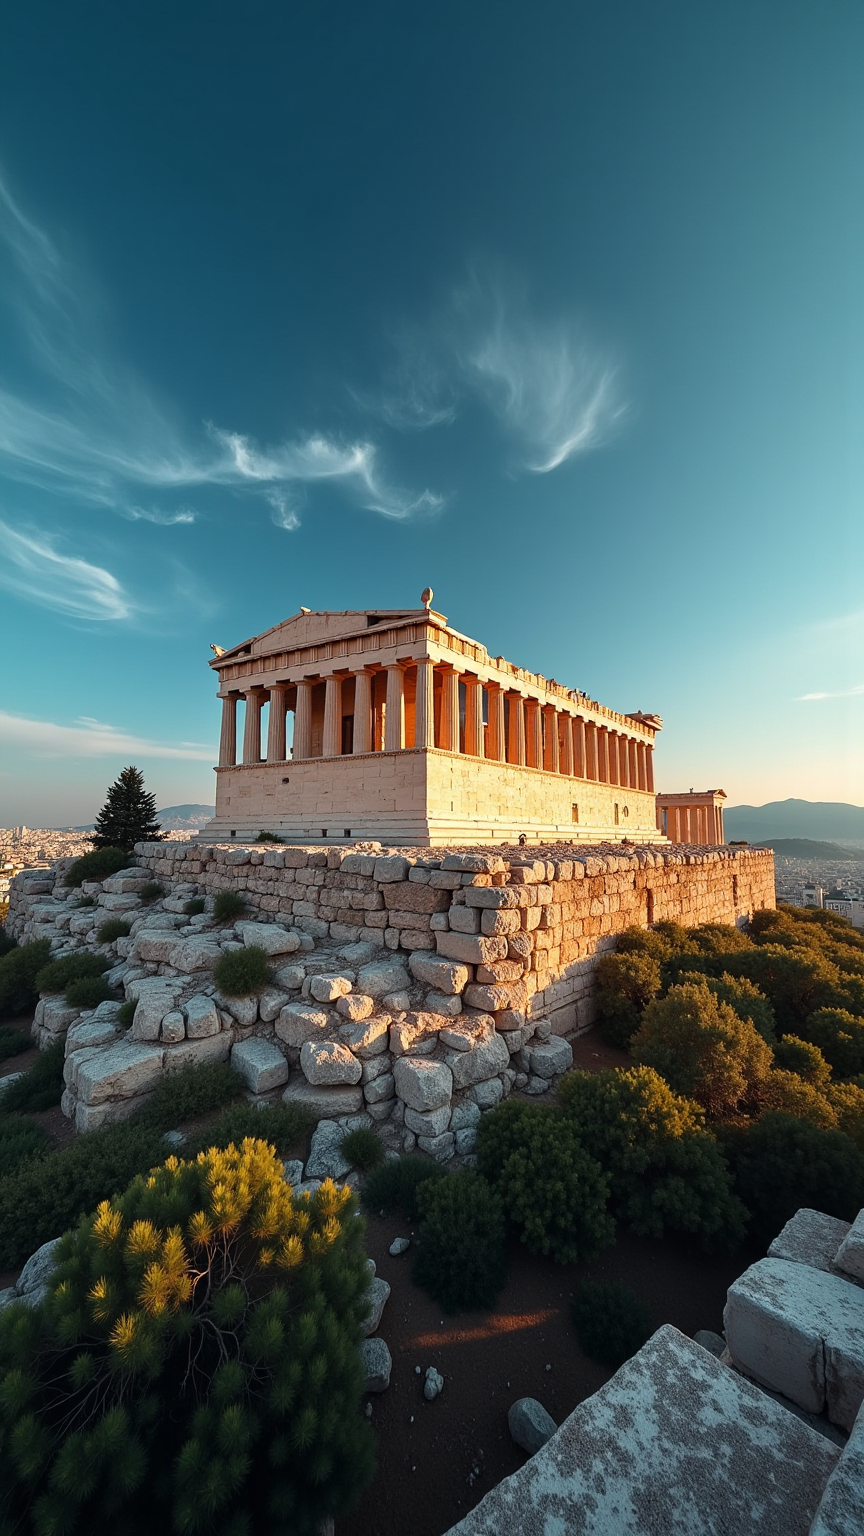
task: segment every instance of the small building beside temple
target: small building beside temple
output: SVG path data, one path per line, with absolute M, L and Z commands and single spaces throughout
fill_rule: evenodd
M 555 840 L 666 842 L 657 820 L 652 750 L 663 721 L 655 714 L 615 712 L 579 692 L 513 665 L 451 627 L 425 600 L 416 610 L 304 611 L 226 651 L 213 646 L 223 712 L 216 794 L 216 816 L 199 834 L 208 841 L 254 838 L 261 829 L 296 843 L 374 840 L 417 847 Z M 239 705 L 243 713 L 242 750 L 238 753 Z

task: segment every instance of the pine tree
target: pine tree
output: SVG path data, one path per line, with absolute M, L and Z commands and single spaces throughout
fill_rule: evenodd
M 124 769 L 117 780 L 108 788 L 106 801 L 96 820 L 92 841 L 95 848 L 118 848 L 131 853 L 137 841 L 160 841 L 165 837 L 156 818 L 156 797 L 145 790 L 143 774 L 136 768 L 131 766 Z

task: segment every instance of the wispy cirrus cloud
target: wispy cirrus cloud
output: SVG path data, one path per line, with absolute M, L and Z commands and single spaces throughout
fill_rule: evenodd
M 818 701 L 828 699 L 845 698 L 864 695 L 864 683 L 847 688 L 833 691 L 814 691 L 796 697 L 796 702 Z
M 110 349 L 100 338 L 99 305 L 86 280 L 23 211 L 0 178 L 0 244 L 11 269 L 8 290 L 29 365 L 38 371 L 38 387 L 29 391 L 0 381 L 0 469 L 10 478 L 80 501 L 113 509 L 128 518 L 168 527 L 193 522 L 196 514 L 184 505 L 142 505 L 141 491 L 169 497 L 193 487 L 218 486 L 252 491 L 269 505 L 279 526 L 289 530 L 300 525 L 296 489 L 326 481 L 339 485 L 353 504 L 399 520 L 435 513 L 444 499 L 430 490 L 411 491 L 394 484 L 381 466 L 379 449 L 371 440 L 345 441 L 327 432 L 297 433 L 271 449 L 257 449 L 244 434 L 205 426 L 190 438 L 131 371 L 108 361 Z
M 377 391 L 353 391 L 354 398 L 393 428 L 416 432 L 452 422 L 469 399 L 480 398 L 500 423 L 511 442 L 514 467 L 543 475 L 612 438 L 629 411 L 621 388 L 620 369 L 610 353 L 592 344 L 578 322 L 567 314 L 542 318 L 533 308 L 524 289 L 511 275 L 474 273 L 431 318 L 426 328 L 404 327 L 391 339 L 398 358 Z
M 162 758 L 209 762 L 213 760 L 213 748 L 199 743 L 164 743 L 144 738 L 88 717 L 80 717 L 70 725 L 40 720 L 0 711 L 0 731 L 7 742 L 41 756 L 60 757 L 110 757 L 119 755 L 142 758 Z
M 77 556 L 62 552 L 41 534 L 19 532 L 0 520 L 0 584 L 7 590 L 52 610 L 77 619 L 96 620 L 116 620 L 130 617 L 134 605 L 118 580 L 108 571 Z

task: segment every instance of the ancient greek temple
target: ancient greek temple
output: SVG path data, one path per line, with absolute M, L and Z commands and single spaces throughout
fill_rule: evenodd
M 427 604 L 414 610 L 302 611 L 266 632 L 213 656 L 223 710 L 214 819 L 202 832 L 208 840 L 255 837 L 262 829 L 294 842 L 362 840 L 417 846 L 552 839 L 666 841 L 657 823 L 653 766 L 654 741 L 663 722 L 654 714 L 615 712 L 572 689 L 513 665 L 455 629 Z M 241 713 L 242 747 L 237 749 Z

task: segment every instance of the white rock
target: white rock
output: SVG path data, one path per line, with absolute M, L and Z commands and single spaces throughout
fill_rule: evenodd
M 301 1048 L 300 1062 L 301 1069 L 308 1082 L 317 1086 L 344 1084 L 353 1085 L 361 1080 L 361 1064 L 344 1045 L 330 1041 L 305 1041 Z
M 311 977 L 310 988 L 311 994 L 316 1001 L 323 1002 L 332 1002 L 347 996 L 351 991 L 353 983 L 351 979 L 342 975 L 323 973 Z
M 343 1017 L 352 1022 L 359 1022 L 370 1017 L 374 1011 L 374 1001 L 370 996 L 360 993 L 350 993 L 339 997 L 336 1004 L 337 1010 Z
M 426 1372 L 424 1384 L 424 1398 L 428 1401 L 432 1401 L 440 1394 L 443 1389 L 444 1383 L 444 1377 L 433 1367 L 429 1367 Z
M 362 1059 L 380 1056 L 386 1051 L 388 1042 L 388 1033 L 391 1021 L 389 1014 L 380 1014 L 356 1023 L 345 1024 L 340 1027 L 340 1036 L 344 1044 L 355 1054 Z
M 242 921 L 235 924 L 235 931 L 245 946 L 262 948 L 268 955 L 282 955 L 296 953 L 301 947 L 299 935 L 292 929 L 287 929 L 274 924 Z
M 218 1013 L 214 1000 L 205 994 L 196 994 L 184 1004 L 184 1012 L 186 1020 L 186 1031 L 188 1039 L 198 1039 L 217 1034 L 220 1028 Z
M 219 1009 L 228 1014 L 240 1028 L 250 1028 L 256 1023 L 258 1016 L 258 996 L 234 997 L 227 997 L 223 994 L 217 992 L 215 1000 L 218 1004 Z
M 164 1054 L 162 1049 L 126 1040 L 122 1040 L 101 1050 L 88 1054 L 88 1059 L 83 1062 L 77 1074 L 78 1099 L 86 1105 L 98 1105 L 108 1100 L 132 1098 L 153 1089 L 161 1076 Z
M 404 1124 L 419 1136 L 428 1137 L 437 1137 L 448 1129 L 451 1115 L 449 1103 L 436 1110 L 424 1112 L 419 1112 L 406 1105 Z
M 392 1073 L 387 1072 L 372 1080 L 365 1082 L 363 1091 L 367 1105 L 377 1105 L 392 1100 L 395 1095 L 395 1081 Z
M 177 1043 L 185 1039 L 185 1023 L 182 1011 L 176 1010 L 165 1015 L 160 1030 L 160 1037 L 164 1042 L 172 1044 Z
M 179 1070 L 189 1064 L 200 1065 L 214 1061 L 228 1061 L 233 1037 L 231 1030 L 222 1030 L 218 1035 L 196 1039 L 187 1039 L 175 1045 L 166 1046 L 164 1057 L 164 1069 L 166 1073 Z
M 84 1048 L 103 1046 L 118 1038 L 118 1029 L 109 1022 L 91 1022 L 73 1024 L 69 1029 L 66 1038 L 66 1056 Z
M 391 1293 L 391 1287 L 385 1280 L 373 1276 L 367 1294 L 369 1301 L 369 1313 L 364 1328 L 364 1333 L 367 1337 L 375 1333 L 380 1325 L 385 1305 Z
M 156 929 L 142 930 L 136 938 L 135 952 L 139 960 L 157 963 L 170 963 L 171 952 L 177 947 L 177 935 L 174 928 L 162 930 Z
M 361 1357 L 365 1372 L 364 1391 L 375 1393 L 385 1391 L 389 1385 L 392 1368 L 392 1360 L 388 1347 L 382 1339 L 377 1337 L 364 1339 L 360 1346 Z
M 436 957 L 427 951 L 415 951 L 410 955 L 408 963 L 410 971 L 416 980 L 444 995 L 459 995 L 472 978 L 473 972 L 466 964 Z
M 253 1037 L 247 1040 L 235 1043 L 231 1051 L 231 1064 L 244 1078 L 251 1092 L 259 1094 L 286 1083 L 290 1075 L 289 1064 L 276 1044 L 263 1038 Z
M 273 1022 L 278 1016 L 282 1009 L 289 1001 L 287 993 L 274 987 L 266 987 L 260 994 L 258 1000 L 258 1011 L 260 1019 L 266 1023 Z
M 511 1436 L 517 1445 L 532 1456 L 543 1447 L 556 1431 L 557 1427 L 554 1421 L 539 1401 L 528 1397 L 519 1399 L 513 1403 L 508 1411 L 508 1426 Z
M 203 938 L 188 938 L 174 945 L 169 954 L 169 962 L 177 971 L 188 973 L 212 970 L 223 952 L 218 945 Z
M 290 992 L 301 989 L 306 973 L 305 966 L 301 964 L 295 964 L 282 967 L 276 970 L 274 980 L 278 986 Z
M 391 1242 L 388 1251 L 392 1257 L 401 1256 L 410 1246 L 410 1239 L 405 1237 L 397 1237 Z
M 396 1091 L 399 1098 L 416 1110 L 423 1112 L 449 1105 L 452 1094 L 453 1074 L 448 1065 L 423 1058 L 401 1056 L 395 1060 L 394 1067 Z
M 406 990 L 410 985 L 411 978 L 401 962 L 383 960 L 363 966 L 359 973 L 357 981 L 357 990 L 377 999 L 381 999 L 390 992 Z
M 553 1037 L 548 1042 L 526 1046 L 526 1052 L 529 1062 L 529 1070 L 535 1075 L 549 1079 L 572 1068 L 573 1054 L 571 1045 L 560 1037 Z
M 864 1209 L 858 1215 L 840 1244 L 835 1257 L 835 1261 L 837 1268 L 864 1284 Z
M 351 1165 L 342 1155 L 341 1146 L 346 1133 L 343 1127 L 333 1120 L 322 1120 L 313 1133 L 306 1168 L 307 1177 L 342 1179 L 349 1173 Z
M 330 1022 L 330 1015 L 322 1010 L 316 1010 L 298 1003 L 292 1003 L 285 1006 L 281 1011 L 275 1025 L 275 1032 L 279 1039 L 291 1047 L 300 1048 L 305 1042 L 319 1037 L 327 1028 Z
M 309 1111 L 318 1120 L 337 1117 L 363 1109 L 363 1092 L 360 1086 L 332 1086 L 328 1087 L 309 1084 L 301 1074 L 293 1077 L 283 1093 L 283 1102 L 287 1104 L 297 1103 Z

